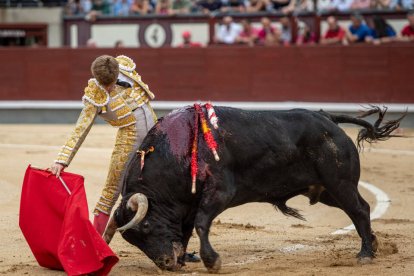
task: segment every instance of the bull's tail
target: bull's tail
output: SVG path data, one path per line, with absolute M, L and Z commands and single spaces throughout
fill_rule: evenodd
M 354 124 L 364 127 L 359 131 L 356 142 L 359 152 L 363 147 L 363 142 L 365 141 L 371 144 L 377 141 L 383 141 L 388 139 L 392 137 L 403 137 L 400 135 L 390 134 L 399 127 L 402 120 L 406 115 L 406 111 L 400 118 L 393 120 L 383 122 L 384 117 L 387 111 L 387 107 L 381 108 L 377 106 L 370 105 L 370 109 L 369 109 L 358 117 L 353 117 L 345 115 L 334 115 L 321 110 L 320 109 L 319 113 L 327 117 L 335 123 L 337 124 L 342 123 L 347 123 Z M 368 116 L 374 114 L 378 114 L 378 118 L 373 125 L 367 121 L 360 119 Z

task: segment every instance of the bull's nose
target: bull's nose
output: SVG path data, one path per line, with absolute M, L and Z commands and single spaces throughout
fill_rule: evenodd
M 181 265 L 178 264 L 175 258 L 171 257 L 165 257 L 163 261 L 162 260 L 162 265 L 165 269 L 170 270 L 176 270 L 180 269 Z

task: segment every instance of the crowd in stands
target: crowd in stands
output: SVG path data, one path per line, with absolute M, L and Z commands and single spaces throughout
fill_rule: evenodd
M 327 31 L 322 35 L 318 43 L 315 35 L 311 30 L 304 22 L 296 21 L 297 33 L 296 41 L 292 41 L 291 20 L 287 17 L 280 18 L 277 26 L 271 22 L 270 18 L 264 17 L 261 20 L 261 28 L 254 28 L 249 21 L 244 20 L 239 24 L 234 22 L 231 16 L 224 17 L 222 23 L 216 33 L 215 43 L 228 45 L 232 44 L 259 45 L 271 46 L 274 45 L 280 45 L 287 46 L 293 44 L 299 45 L 308 44 L 341 44 L 345 45 L 357 43 L 365 43 L 380 44 L 397 41 L 414 41 L 414 12 L 409 12 L 407 16 L 408 24 L 398 34 L 390 24 L 380 16 L 374 16 L 369 20 L 365 21 L 362 15 L 358 13 L 354 13 L 350 17 L 351 24 L 346 28 L 340 26 L 334 16 L 329 16 L 326 21 L 328 26 Z
M 263 11 L 289 13 L 307 11 L 351 11 L 369 9 L 392 10 L 409 10 L 414 8 L 414 0 L 308 0 L 68 0 L 66 7 L 66 15 L 85 15 L 92 19 L 99 15 L 123 16 L 152 14 L 167 15 L 197 13 L 214 14 L 221 12 L 246 13 L 259 12 Z

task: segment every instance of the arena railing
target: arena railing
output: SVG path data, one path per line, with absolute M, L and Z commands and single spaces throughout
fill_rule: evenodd
M 64 38 L 64 46 L 70 46 L 71 38 L 71 26 L 77 26 L 77 40 L 79 46 L 85 46 L 88 39 L 91 38 L 91 30 L 93 25 L 124 24 L 137 24 L 141 26 L 157 23 L 162 26 L 167 26 L 170 30 L 171 24 L 184 23 L 206 23 L 209 27 L 208 35 L 209 45 L 213 45 L 217 23 L 218 25 L 224 16 L 229 15 L 233 17 L 235 22 L 239 22 L 244 19 L 249 19 L 252 23 L 259 22 L 262 17 L 269 17 L 272 21 L 276 21 L 285 16 L 289 17 L 291 25 L 292 37 L 292 43 L 296 42 L 297 32 L 297 22 L 301 21 L 307 24 L 318 40 L 321 34 L 321 23 L 329 16 L 333 15 L 339 20 L 348 20 L 353 11 L 345 12 L 327 12 L 321 11 L 319 12 L 305 12 L 293 13 L 288 15 L 278 12 L 240 13 L 218 13 L 213 15 L 195 14 L 171 15 L 138 15 L 125 17 L 105 16 L 101 16 L 97 17 L 96 21 L 91 21 L 85 20 L 85 16 L 63 16 Z M 358 12 L 367 19 L 376 16 L 380 16 L 387 20 L 392 19 L 405 19 L 407 12 L 403 10 L 399 11 L 387 10 L 359 10 Z M 143 47 L 149 46 L 144 43 Z M 165 44 L 167 47 L 172 45 Z

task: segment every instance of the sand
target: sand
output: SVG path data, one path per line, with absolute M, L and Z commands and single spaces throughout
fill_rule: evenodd
M 284 216 L 268 204 L 248 204 L 227 210 L 216 219 L 211 230 L 211 243 L 222 258 L 223 266 L 220 273 L 234 275 L 395 275 L 414 275 L 414 221 L 412 217 L 414 209 L 414 138 L 394 138 L 388 141 L 381 142 L 366 148 L 365 152 L 361 154 L 362 180 L 373 184 L 387 193 L 391 200 L 389 210 L 380 218 L 371 223 L 380 241 L 379 251 L 373 263 L 368 265 L 359 265 L 355 257 L 360 248 L 360 239 L 354 230 L 344 235 L 331 235 L 334 231 L 350 224 L 350 220 L 342 211 L 319 204 L 311 206 L 306 198 L 298 197 L 290 201 L 289 205 L 301 210 L 307 221 L 302 221 Z M 38 266 L 18 226 L 19 206 L 21 187 L 25 170 L 28 164 L 46 167 L 52 163 L 58 150 L 71 130 L 72 125 L 0 125 L 0 273 L 19 275 L 64 275 L 64 272 L 48 270 Z M 91 210 L 99 196 L 105 178 L 116 130 L 108 126 L 96 125 L 92 130 L 68 171 L 85 176 L 85 183 L 89 206 Z M 116 234 L 111 246 L 120 258 L 120 263 L 112 270 L 111 275 L 136 275 L 173 274 L 201 275 L 208 274 L 202 263 L 190 263 L 179 272 L 162 272 L 143 253 L 123 240 L 120 235 Z M 361 192 L 373 209 L 376 203 L 373 194 L 360 187 Z M 189 251 L 199 251 L 199 239 L 194 235 L 190 242 Z M 347 129 L 347 133 L 354 138 L 356 134 L 356 129 Z M 403 134 L 414 135 L 414 131 L 405 129 Z

